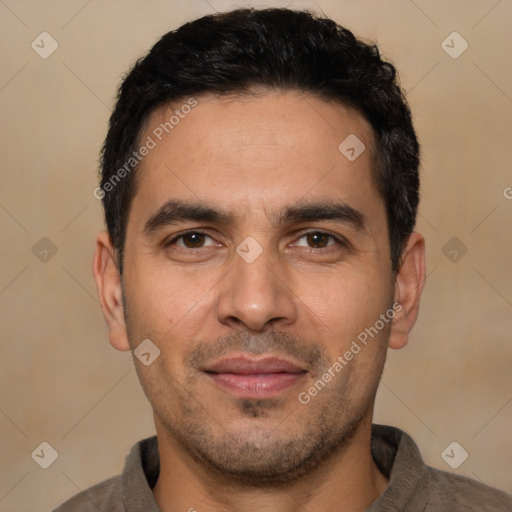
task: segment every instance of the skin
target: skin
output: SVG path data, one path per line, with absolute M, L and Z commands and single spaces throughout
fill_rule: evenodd
M 128 219 L 123 278 L 118 274 L 116 255 L 107 232 L 98 234 L 93 269 L 112 346 L 120 350 L 133 350 L 147 337 L 160 349 L 160 355 L 149 367 L 134 358 L 141 384 L 153 408 L 161 462 L 161 473 L 153 492 L 163 512 L 195 508 L 199 511 L 295 511 L 303 507 L 311 512 L 331 510 L 363 511 L 386 489 L 387 479 L 376 467 L 370 452 L 370 433 L 374 399 L 388 348 L 403 348 L 416 319 L 425 272 L 423 236 L 413 232 L 407 242 L 398 274 L 392 273 L 385 206 L 371 178 L 372 128 L 362 116 L 344 106 L 294 92 L 269 92 L 250 97 L 197 97 L 198 104 L 143 160 L 138 169 L 138 185 Z M 281 355 L 306 370 L 296 384 L 272 397 L 259 400 L 239 397 L 215 385 L 202 369 L 222 355 L 240 353 Z M 299 392 L 307 391 L 360 334 L 396 303 L 402 304 L 399 312 L 306 406 L 298 401 Z M 279 221 L 278 213 L 298 204 L 341 202 L 360 212 L 365 226 L 337 219 Z M 214 208 L 229 215 L 229 220 L 200 221 L 187 219 L 145 230 L 146 223 L 169 200 Z M 366 150 L 352 163 L 337 148 L 350 133 L 365 143 Z M 263 252 L 249 264 L 235 250 L 249 236 L 256 240 Z M 169 107 L 151 113 L 142 141 L 173 114 Z M 195 229 L 207 234 L 178 238 Z

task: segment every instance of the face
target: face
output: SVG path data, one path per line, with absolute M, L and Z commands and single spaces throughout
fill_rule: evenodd
M 127 226 L 123 280 L 123 317 L 116 324 L 126 323 L 126 330 L 111 327 L 111 342 L 118 348 L 133 349 L 148 338 L 161 352 L 148 367 L 135 358 L 139 378 L 154 411 L 157 429 L 170 444 L 211 469 L 242 481 L 278 483 L 309 471 L 349 440 L 363 423 L 369 421 L 390 335 L 397 320 L 392 307 L 398 293 L 391 266 L 385 205 L 376 190 L 371 173 L 372 128 L 359 114 L 342 106 L 288 91 L 247 98 L 197 97 L 198 104 L 160 141 L 155 135 L 174 113 L 169 107 L 152 113 L 141 141 L 151 137 L 156 143 L 138 167 L 138 183 Z M 346 157 L 338 146 L 350 135 L 355 135 L 366 147 L 356 159 Z

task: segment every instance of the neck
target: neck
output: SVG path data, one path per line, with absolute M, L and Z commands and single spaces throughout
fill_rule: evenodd
M 160 474 L 153 491 L 155 498 L 162 512 L 180 511 L 187 512 L 222 512 L 226 511 L 263 512 L 279 510 L 283 512 L 294 512 L 299 509 L 307 508 L 308 512 L 318 512 L 335 509 L 341 511 L 362 512 L 385 490 L 388 480 L 378 469 L 373 460 L 370 449 L 371 416 L 363 421 L 358 430 L 348 443 L 342 446 L 320 466 L 311 473 L 285 485 L 264 487 L 251 487 L 237 484 L 196 462 L 164 431 L 164 427 L 156 421 L 160 458 Z

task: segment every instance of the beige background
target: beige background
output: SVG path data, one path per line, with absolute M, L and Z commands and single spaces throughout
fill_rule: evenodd
M 152 413 L 140 389 L 129 353 L 119 353 L 109 347 L 90 269 L 94 237 L 102 225 L 100 205 L 91 193 L 96 185 L 97 154 L 104 137 L 115 90 L 124 71 L 165 32 L 196 16 L 251 3 L 216 0 L 172 1 L 30 1 L 0 0 L 0 113 L 1 117 L 0 266 L 0 511 L 16 512 L 48 510 L 76 492 L 120 471 L 127 451 L 138 439 L 153 434 Z M 512 319 L 512 199 L 511 147 L 512 85 L 511 0 L 321 1 L 291 2 L 291 6 L 319 9 L 365 38 L 378 41 L 384 54 L 397 64 L 412 107 L 423 150 L 423 194 L 418 228 L 427 238 L 429 275 L 424 293 L 421 315 L 409 345 L 404 350 L 390 353 L 377 404 L 375 421 L 399 426 L 415 437 L 428 464 L 451 471 L 440 454 L 454 440 L 466 449 L 470 457 L 455 471 L 511 492 L 512 488 L 512 436 L 511 335 Z M 31 453 L 44 440 L 58 450 L 58 459 L 45 471 L 32 460 Z M 48 59 L 42 59 L 30 46 L 42 31 L 48 31 L 60 46 Z M 440 45 L 455 30 L 470 44 L 460 58 L 452 59 Z M 50 238 L 58 252 L 44 264 L 31 250 L 42 237 Z M 467 253 L 455 263 L 444 245 L 455 236 L 467 247 Z M 265 5 L 286 6 L 290 1 L 273 1 Z

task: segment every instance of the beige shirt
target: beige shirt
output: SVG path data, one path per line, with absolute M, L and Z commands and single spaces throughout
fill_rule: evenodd
M 400 430 L 392 427 L 377 425 L 373 425 L 372 434 L 372 455 L 379 468 L 390 480 L 385 491 L 365 512 L 512 512 L 512 496 L 467 478 L 431 468 L 424 464 L 417 446 L 409 436 Z M 151 490 L 157 480 L 159 472 L 159 457 L 157 440 L 155 436 L 141 441 L 134 445 L 127 457 L 122 474 L 104 481 L 75 496 L 52 512 L 161 512 L 154 498 Z

